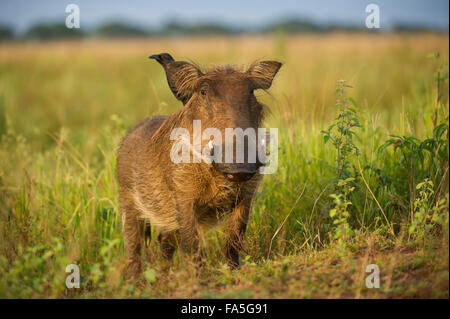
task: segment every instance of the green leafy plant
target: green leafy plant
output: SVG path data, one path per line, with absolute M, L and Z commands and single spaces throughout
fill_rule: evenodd
M 0 294 L 9 297 L 16 297 L 29 298 L 38 293 L 47 293 L 50 297 L 52 293 L 59 294 L 65 289 L 65 267 L 69 263 L 68 258 L 59 256 L 64 252 L 64 246 L 58 238 L 52 238 L 52 246 L 38 245 L 28 247 L 19 251 L 19 257 L 15 259 L 13 263 L 9 264 L 8 260 L 2 256 L 0 258 L 0 273 L 3 274 L 0 278 Z
M 354 179 L 355 178 L 348 178 L 344 180 L 339 180 L 338 185 L 342 191 L 340 194 L 331 194 L 330 197 L 332 198 L 335 205 L 333 209 L 330 210 L 329 215 L 332 219 L 333 223 L 336 227 L 334 237 L 338 242 L 339 244 L 343 244 L 345 240 L 352 236 L 353 232 L 350 227 L 348 223 L 348 218 L 350 217 L 349 208 L 352 203 L 348 198 L 350 193 L 354 190 L 354 187 L 350 186 Z
M 448 196 L 437 203 L 433 205 L 434 189 L 433 182 L 428 178 L 416 185 L 417 196 L 414 202 L 414 212 L 413 219 L 408 229 L 409 234 L 422 239 L 428 233 L 437 225 L 444 226 L 448 226 Z
M 410 226 L 408 230 L 410 235 L 416 232 L 420 237 L 423 237 L 427 229 L 431 226 L 430 222 L 433 210 L 430 206 L 430 200 L 434 193 L 433 188 L 433 183 L 430 179 L 426 179 L 415 187 L 418 192 L 418 196 L 414 201 L 414 212 L 413 219 Z
M 358 156 L 359 150 L 353 141 L 354 133 L 353 128 L 361 126 L 357 117 L 356 110 L 350 106 L 350 101 L 353 105 L 357 105 L 354 99 L 346 96 L 347 88 L 352 88 L 342 80 L 337 82 L 337 87 L 334 94 L 338 96 L 336 104 L 338 111 L 338 115 L 335 120 L 326 131 L 322 131 L 325 143 L 330 141 L 336 150 L 336 158 L 335 165 L 337 178 L 336 193 L 329 195 L 333 199 L 334 207 L 330 210 L 329 215 L 332 220 L 335 227 L 334 234 L 334 238 L 341 244 L 353 234 L 348 221 L 350 215 L 349 208 L 352 204 L 349 198 L 350 194 L 356 187 L 352 185 L 355 181 L 355 177 L 351 177 L 350 169 L 352 156 Z
M 354 99 L 346 96 L 347 88 L 353 87 L 347 84 L 346 84 L 344 80 L 337 81 L 337 87 L 334 94 L 338 96 L 336 104 L 335 104 L 338 109 L 338 115 L 336 118 L 334 123 L 329 126 L 327 130 L 321 131 L 324 135 L 324 143 L 331 142 L 336 150 L 336 162 L 337 178 L 346 178 L 350 176 L 349 168 L 350 166 L 350 157 L 353 155 L 358 155 L 359 153 L 358 147 L 354 144 L 353 139 L 354 133 L 353 128 L 361 126 L 357 117 L 356 110 L 350 106 L 350 101 L 353 105 L 357 105 Z
M 411 135 L 390 135 L 390 137 L 385 143 L 380 146 L 379 151 L 381 153 L 385 152 L 389 147 L 393 147 L 395 155 L 397 151 L 401 154 L 396 164 L 399 169 L 400 175 L 407 177 L 407 184 L 402 180 L 398 180 L 393 196 L 396 198 L 405 198 L 409 203 L 410 223 L 413 223 L 416 206 L 423 201 L 424 191 L 422 188 L 425 184 L 432 188 L 432 196 L 430 205 L 435 205 L 440 202 L 445 191 L 448 187 L 449 149 L 449 118 L 442 101 L 442 83 L 448 83 L 448 66 L 440 64 L 435 74 L 436 82 L 436 94 L 434 115 L 432 120 L 433 126 L 431 137 L 421 139 Z M 428 58 L 439 59 L 440 53 L 435 54 L 430 54 Z M 404 190 L 404 185 L 407 185 L 407 191 Z M 419 196 L 419 202 L 416 201 L 416 196 Z M 417 181 L 424 181 L 420 183 L 416 185 Z M 403 202 L 404 207 L 409 204 Z M 417 227 L 411 224 L 412 229 Z M 417 192 L 423 192 L 418 195 Z

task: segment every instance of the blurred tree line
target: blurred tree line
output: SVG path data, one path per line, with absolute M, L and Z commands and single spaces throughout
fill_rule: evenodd
M 303 33 L 307 32 L 312 33 L 339 31 L 353 32 L 369 31 L 362 25 L 338 24 L 319 24 L 306 19 L 292 18 L 280 20 L 260 27 L 250 28 L 246 27 L 232 26 L 226 24 L 214 22 L 202 22 L 194 24 L 190 24 L 174 21 L 170 21 L 158 29 L 149 29 L 124 22 L 110 22 L 103 24 L 96 28 L 92 29 L 70 29 L 66 27 L 64 23 L 39 23 L 31 26 L 21 35 L 15 34 L 12 29 L 4 25 L 0 25 L 0 40 L 25 39 L 49 40 L 63 38 L 102 37 L 145 37 L 199 35 L 209 35 L 213 34 L 226 35 L 233 35 L 247 33 Z M 449 32 L 447 30 L 436 30 L 426 26 L 399 24 L 388 30 L 398 32 L 437 31 Z M 377 30 L 371 29 L 370 32 L 377 32 Z

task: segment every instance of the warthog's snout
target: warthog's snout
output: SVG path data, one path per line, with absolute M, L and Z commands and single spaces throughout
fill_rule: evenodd
M 212 162 L 215 169 L 223 174 L 229 181 L 236 182 L 243 182 L 248 180 L 252 178 L 256 173 L 258 169 L 263 164 L 257 163 L 241 163 L 243 164 L 237 163 L 232 164 L 222 163 L 216 163 Z

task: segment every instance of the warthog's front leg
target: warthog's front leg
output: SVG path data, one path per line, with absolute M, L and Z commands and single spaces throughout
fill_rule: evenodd
M 193 208 L 194 204 L 189 204 L 180 209 L 177 215 L 177 219 L 179 224 L 180 246 L 182 252 L 193 257 L 196 263 L 201 263 L 202 258 L 197 219 Z
M 144 225 L 143 220 L 138 219 L 137 212 L 133 205 L 132 204 L 128 205 L 122 205 L 122 211 L 124 215 L 124 220 L 125 242 L 127 247 L 128 253 L 128 258 L 126 272 L 128 276 L 136 277 L 141 271 L 141 249 L 142 233 Z
M 248 221 L 249 217 L 250 207 L 250 203 L 242 201 L 235 207 L 231 215 L 228 223 L 228 227 L 226 247 L 226 256 L 230 267 L 235 268 L 239 267 L 239 253 L 242 248 L 243 242 Z
M 170 231 L 172 232 L 168 232 L 160 233 L 158 237 L 158 238 L 160 242 L 160 249 L 162 254 L 164 258 L 170 261 L 171 260 L 176 249 L 178 240 L 176 231 Z

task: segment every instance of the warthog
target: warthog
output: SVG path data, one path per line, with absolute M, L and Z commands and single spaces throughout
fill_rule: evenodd
M 192 136 L 194 120 L 201 120 L 202 127 L 214 127 L 222 132 L 227 128 L 257 129 L 262 123 L 264 115 L 264 107 L 259 103 L 254 95 L 256 89 L 268 90 L 282 63 L 274 61 L 262 61 L 254 63 L 244 72 L 238 71 L 228 66 L 215 68 L 204 73 L 191 63 L 174 60 L 168 53 L 150 56 L 157 61 L 165 68 L 168 83 L 173 93 L 184 105 L 180 110 L 169 116 L 154 116 L 144 120 L 131 130 L 122 141 L 118 155 L 117 167 L 120 190 L 120 206 L 124 225 L 125 239 L 128 252 L 128 270 L 137 275 L 141 269 L 141 242 L 150 237 L 149 225 L 153 223 L 158 228 L 161 253 L 170 260 L 177 246 L 188 256 L 198 256 L 194 260 L 201 262 L 201 250 L 199 236 L 203 230 L 227 220 L 227 231 L 226 254 L 228 264 L 232 267 L 239 267 L 239 255 L 244 237 L 255 192 L 262 177 L 259 171 L 262 162 L 251 163 L 250 161 L 226 163 L 217 159 L 207 162 L 176 163 L 171 160 L 171 151 L 175 140 L 171 139 L 171 132 L 177 128 L 185 128 Z M 213 154 L 217 145 L 206 139 L 201 141 L 201 150 L 208 146 Z M 224 138 L 221 146 L 226 147 Z

